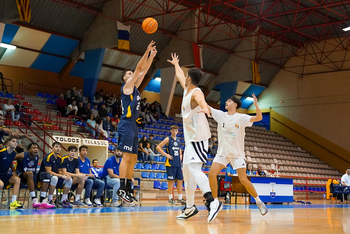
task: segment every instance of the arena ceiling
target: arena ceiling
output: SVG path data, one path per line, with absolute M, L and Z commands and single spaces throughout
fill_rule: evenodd
M 350 8 L 350 1 L 328 0 L 229 0 L 225 1 L 215 0 L 120 0 L 122 9 L 121 21 L 132 26 L 130 37 L 131 51 L 134 55 L 142 54 L 149 40 L 154 38 L 157 42 L 157 47 L 160 52 L 165 48 L 172 38 L 178 38 L 180 32 L 196 30 L 196 43 L 203 45 L 203 69 L 208 75 L 203 87 L 214 79 L 222 66 L 230 56 L 235 56 L 245 59 L 252 60 L 244 55 L 248 52 L 254 53 L 254 60 L 260 65 L 261 85 L 267 86 L 276 73 L 281 69 L 300 75 L 346 70 L 350 69 L 350 58 L 348 54 L 350 44 L 349 33 L 341 30 L 345 27 L 350 26 L 349 14 Z M 5 0 L 0 3 L 0 9 L 14 9 L 10 11 L 0 10 L 0 21 L 14 23 L 21 26 L 25 26 L 82 41 L 85 34 L 97 15 L 114 20 L 118 19 L 105 15 L 102 11 L 104 4 L 113 0 L 41 0 L 31 1 L 32 19 L 30 23 L 24 23 L 10 19 L 18 18 L 18 14 L 13 6 L 15 1 Z M 109 56 L 105 63 L 102 80 L 115 83 L 120 81 L 113 81 L 109 78 L 109 74 L 119 73 L 123 67 L 112 64 L 108 61 L 117 61 L 117 56 L 122 56 L 120 52 L 107 51 Z M 141 28 L 141 22 L 147 17 L 153 17 L 159 22 L 159 29 L 154 35 L 145 36 Z M 253 47 L 244 50 L 239 46 L 242 41 L 252 42 Z M 136 66 L 137 56 L 129 60 L 131 64 L 122 64 L 126 67 Z M 180 28 L 184 21 L 190 22 L 193 27 Z M 300 62 L 288 65 L 287 61 L 293 57 Z

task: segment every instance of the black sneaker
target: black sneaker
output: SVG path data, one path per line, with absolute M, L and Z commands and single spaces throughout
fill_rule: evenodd
M 128 203 L 132 203 L 133 201 L 134 200 L 130 197 L 128 192 L 124 190 L 118 189 L 117 193 L 116 193 L 118 197 L 122 199 L 124 201 Z
M 138 201 L 134 195 L 133 196 L 133 192 L 128 192 L 129 197 L 134 201 L 137 203 L 138 203 Z

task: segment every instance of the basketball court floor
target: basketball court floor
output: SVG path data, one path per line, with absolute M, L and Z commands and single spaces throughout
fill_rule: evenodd
M 200 211 L 197 215 L 187 220 L 176 220 L 176 215 L 180 214 L 181 206 L 165 206 L 153 202 L 141 207 L 126 207 L 84 208 L 41 210 L 26 209 L 22 210 L 0 210 L 0 233 L 18 234 L 23 233 L 29 234 L 34 233 L 58 233 L 62 234 L 75 233 L 85 234 L 90 233 L 98 234 L 107 233 L 173 233 L 199 233 L 203 234 L 226 233 L 328 233 L 350 233 L 350 205 L 342 204 L 329 204 L 305 205 L 301 204 L 281 205 L 268 205 L 269 211 L 266 216 L 261 216 L 255 205 L 224 205 L 223 209 L 212 223 L 208 224 L 206 220 L 206 209 L 199 201 L 197 204 Z

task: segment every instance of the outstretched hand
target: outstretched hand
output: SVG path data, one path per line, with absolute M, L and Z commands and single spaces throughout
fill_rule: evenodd
M 150 57 L 154 58 L 155 57 L 157 53 L 156 46 L 154 46 L 154 48 L 153 46 L 150 54 Z
M 208 118 L 212 118 L 211 113 L 211 109 L 208 105 L 207 108 L 199 110 L 197 113 L 205 113 L 206 114 Z
M 167 61 L 175 66 L 175 65 L 179 64 L 179 59 L 177 54 L 175 53 L 171 53 L 172 60 L 167 60 Z
M 155 45 L 155 41 L 152 40 L 149 44 L 147 48 L 148 53 L 150 50 L 151 52 L 154 47 L 155 49 L 154 43 Z
M 253 103 L 254 105 L 258 105 L 258 101 L 256 95 L 255 97 L 255 93 L 252 94 L 253 99 Z

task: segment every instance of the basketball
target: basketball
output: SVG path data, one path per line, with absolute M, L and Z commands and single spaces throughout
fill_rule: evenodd
M 145 30 L 143 31 L 149 34 L 152 34 L 157 31 L 158 25 L 157 21 L 153 18 L 147 18 L 143 21 L 142 25 L 142 29 Z

